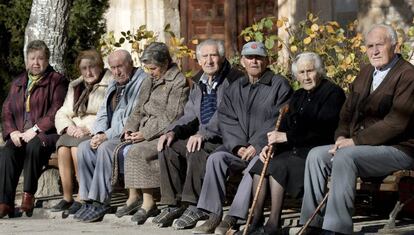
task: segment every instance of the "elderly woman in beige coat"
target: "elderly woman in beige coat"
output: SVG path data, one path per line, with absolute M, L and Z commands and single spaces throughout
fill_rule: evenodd
M 81 204 L 73 199 L 73 170 L 77 176 L 77 148 L 78 144 L 85 140 L 90 138 L 90 129 L 95 120 L 98 109 L 101 105 L 109 82 L 112 78 L 112 74 L 109 70 L 105 70 L 103 61 L 99 53 L 95 50 L 87 50 L 81 52 L 76 60 L 76 64 L 81 74 L 79 78 L 71 82 L 63 105 L 57 112 L 55 116 L 55 124 L 57 131 L 61 136 L 56 145 L 58 157 L 59 171 L 63 188 L 63 198 L 59 203 L 52 207 L 52 211 L 60 211 L 68 209 L 70 214 L 73 214 L 80 208 Z
M 164 43 L 154 42 L 149 45 L 144 51 L 140 59 L 150 77 L 143 81 L 142 87 L 139 96 L 137 105 L 128 120 L 124 128 L 123 139 L 126 141 L 121 145 L 127 147 L 118 147 L 114 156 L 119 158 L 112 162 L 119 167 L 120 171 L 124 170 L 125 187 L 129 189 L 129 197 L 125 205 L 117 211 L 116 215 L 119 217 L 136 212 L 131 219 L 139 224 L 144 223 L 148 217 L 157 215 L 159 211 L 156 206 L 153 197 L 153 189 L 159 187 L 159 167 L 157 153 L 157 145 L 158 139 L 163 133 L 166 127 L 182 114 L 185 103 L 187 99 L 189 88 L 185 77 L 180 71 L 176 64 L 172 63 L 168 48 Z M 114 178 L 118 174 L 114 172 Z

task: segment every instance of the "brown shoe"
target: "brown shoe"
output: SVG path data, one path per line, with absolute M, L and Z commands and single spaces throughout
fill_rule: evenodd
M 2 218 L 6 216 L 7 214 L 9 217 L 10 218 L 14 217 L 14 207 L 11 206 L 4 203 L 0 203 L 0 218 Z
M 25 212 L 27 216 L 31 216 L 33 211 L 34 205 L 35 200 L 34 195 L 30 194 L 31 193 L 24 192 L 20 209 L 22 213 Z
M 216 228 L 214 232 L 214 234 L 219 235 L 225 235 L 227 232 L 228 231 L 236 225 L 237 220 L 235 217 L 228 215 L 227 214 L 224 218 Z
M 222 217 L 221 216 L 214 213 L 210 213 L 209 216 L 208 220 L 206 221 L 201 225 L 193 229 L 192 233 L 195 234 L 210 234 L 214 233 L 216 228 L 220 223 Z

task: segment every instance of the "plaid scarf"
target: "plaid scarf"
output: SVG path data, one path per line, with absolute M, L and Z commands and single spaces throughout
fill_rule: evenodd
M 28 78 L 27 90 L 26 95 L 27 93 L 26 102 L 26 112 L 30 113 L 30 100 L 31 94 L 34 88 L 37 84 L 43 77 L 42 75 L 31 75 L 29 72 L 28 76 L 29 80 Z

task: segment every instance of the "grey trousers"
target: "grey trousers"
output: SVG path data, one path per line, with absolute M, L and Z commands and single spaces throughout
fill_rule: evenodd
M 331 176 L 331 184 L 327 204 L 315 218 L 310 226 L 319 227 L 328 230 L 348 234 L 352 234 L 353 230 L 352 216 L 354 211 L 354 202 L 357 177 L 378 177 L 387 175 L 395 171 L 403 169 L 411 169 L 414 165 L 414 159 L 403 152 L 391 146 L 367 146 L 367 145 L 348 147 L 337 150 L 334 158 L 327 152 L 332 146 L 328 145 L 314 148 L 309 152 L 306 163 L 304 185 L 304 194 L 301 212 L 300 224 L 304 224 L 314 211 L 318 204 L 323 199 L 326 187 L 327 180 L 329 175 Z
M 207 160 L 206 171 L 203 184 L 197 206 L 198 208 L 220 215 L 223 213 L 222 204 L 226 194 L 225 189 L 225 185 L 229 170 L 234 166 L 240 167 L 246 163 L 238 157 L 226 151 L 220 151 L 210 155 Z M 249 201 L 251 196 L 252 178 L 245 176 L 239 185 L 238 192 L 239 196 L 234 198 L 233 203 L 240 206 L 234 206 L 233 213 L 239 215 L 244 213 L 243 210 L 247 211 L 249 206 L 249 202 L 245 203 L 246 200 Z M 244 169 L 244 172 L 248 173 L 250 169 Z M 258 156 L 254 157 L 257 161 Z M 253 163 L 248 166 L 252 167 Z
M 78 160 L 79 188 L 79 192 L 81 200 L 93 200 L 105 203 L 109 203 L 112 190 L 111 182 L 112 168 L 112 155 L 116 146 L 120 143 L 120 139 L 112 139 L 104 142 L 95 150 L 90 147 L 90 139 L 79 144 L 77 153 L 78 155 Z
M 228 215 L 242 219 L 247 219 L 247 217 L 250 205 L 250 201 L 252 196 L 253 178 L 251 174 L 249 173 L 250 169 L 254 166 L 256 162 L 259 158 L 259 154 L 251 160 L 246 168 L 243 172 L 243 176 L 236 193 L 228 213 Z

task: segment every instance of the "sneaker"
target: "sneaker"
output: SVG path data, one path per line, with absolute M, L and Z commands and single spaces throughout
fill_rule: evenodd
M 72 205 L 74 201 L 69 202 L 63 199 L 58 202 L 60 203 L 58 203 L 51 208 L 51 212 L 59 212 L 67 209 Z
M 117 216 L 119 218 L 123 217 L 123 216 L 132 214 L 136 212 L 141 206 L 143 201 L 140 199 L 137 200 L 129 205 L 129 206 L 125 204 L 124 206 L 120 208 L 116 211 L 115 216 Z
M 158 225 L 160 227 L 167 227 L 172 225 L 173 221 L 181 216 L 185 210 L 185 208 L 183 207 L 171 207 L 169 206 L 161 211 L 161 213 L 155 217 L 152 221 L 152 223 L 154 223 Z
M 221 218 L 221 216 L 214 213 L 210 213 L 209 216 L 208 220 L 206 221 L 201 225 L 195 228 L 192 232 L 194 234 L 210 234 L 215 232 L 216 227 L 220 224 Z
M 196 225 L 199 220 L 204 220 L 208 219 L 208 214 L 198 209 L 194 209 L 192 210 L 188 208 L 187 208 L 180 218 L 179 218 L 173 223 L 172 227 L 178 230 L 183 229 L 187 229 L 192 228 Z
M 227 214 L 217 227 L 214 232 L 214 234 L 219 235 L 225 235 L 227 231 L 235 226 L 237 222 L 237 220 L 235 217 L 228 215 Z

